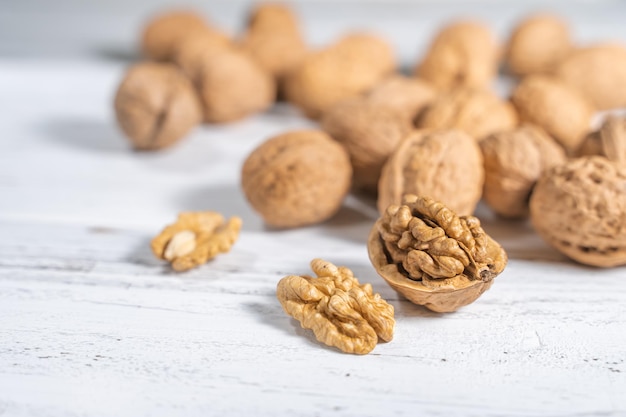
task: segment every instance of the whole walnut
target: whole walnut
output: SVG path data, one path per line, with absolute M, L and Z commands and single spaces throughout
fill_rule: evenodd
M 183 137 L 201 121 L 201 107 L 197 96 L 190 81 L 174 65 L 163 63 L 141 63 L 133 66 L 129 69 L 119 87 L 115 96 L 114 104 L 117 121 L 136 149 L 146 150 L 163 148 L 171 145 Z
M 385 79 L 368 92 L 367 97 L 370 102 L 379 105 L 384 106 L 400 114 L 411 122 L 431 101 L 435 99 L 436 93 L 435 89 L 427 82 L 418 78 L 399 75 L 395 75 Z
M 544 173 L 536 185 L 531 197 L 530 204 L 531 220 L 538 234 L 548 243 L 562 253 L 580 263 L 601 267 L 610 267 L 626 264 L 626 167 L 599 156 L 592 156 L 571 160 Z
M 377 36 L 359 33 L 355 33 L 346 36 L 333 45 L 327 48 L 308 55 L 297 68 L 288 75 L 285 80 L 285 93 L 287 100 L 301 109 L 307 117 L 316 119 L 321 117 L 323 113 L 335 104 L 345 99 L 357 96 L 367 91 L 392 72 L 395 66 L 395 60 L 391 46 L 385 41 Z
M 323 132 L 314 130 L 305 130 L 285 133 L 269 139 L 253 151 L 245 161 L 242 171 L 242 184 L 243 190 L 250 204 L 264 219 L 266 223 L 272 226 L 284 228 L 302 226 L 321 222 L 328 219 L 338 211 L 349 189 L 352 172 L 349 157 L 343 147 Z
M 471 21 L 459 21 L 446 26 L 436 36 L 432 42 L 428 51 L 422 61 L 415 69 L 416 75 L 424 79 L 440 89 L 449 89 L 461 87 L 487 87 L 495 77 L 497 73 L 499 51 L 495 38 L 488 27 L 480 23 Z
M 529 17 L 523 20 L 515 27 L 507 44 L 505 60 L 509 71 L 518 76 L 540 73 L 547 73 L 570 52 L 573 47 L 568 24 L 559 17 L 547 14 L 542 14 Z
M 536 182 L 542 173 L 553 166 L 564 163 L 566 159 L 563 149 L 551 138 L 539 128 L 531 125 L 524 125 L 512 131 L 503 132 L 490 136 L 484 140 L 480 144 L 483 155 L 485 172 L 485 182 L 483 192 L 483 197 L 488 205 L 499 215 L 506 218 L 522 218 L 528 216 L 528 204 L 531 192 Z
M 512 101 L 516 108 L 521 121 L 536 124 L 557 140 L 565 149 L 568 154 L 573 154 L 580 146 L 589 130 L 594 111 L 592 106 L 579 92 L 558 79 L 540 75 L 533 75 L 524 78 L 512 93 Z
M 283 4 L 264 3 L 254 7 L 249 16 L 247 28 L 241 40 L 241 47 L 257 61 L 262 68 L 273 76 L 279 81 L 286 74 L 295 68 L 303 59 L 307 52 L 307 48 L 300 29 L 300 25 L 296 16 L 290 8 Z
M 388 108 L 372 102 L 364 98 L 353 98 L 341 102 L 330 108 L 325 114 L 321 122 L 323 130 L 344 146 L 350 156 L 353 170 L 353 186 L 375 193 L 382 168 L 387 159 L 399 143 L 412 129 L 410 121 Z
M 212 59 L 217 54 L 227 48 L 232 48 L 233 46 L 231 41 L 227 36 L 215 31 L 206 30 L 201 32 L 196 32 L 186 37 L 184 37 L 172 55 L 172 61 L 182 69 L 189 78 L 195 81 L 200 77 L 203 62 L 208 59 Z
M 588 155 L 598 155 L 603 156 L 615 162 L 626 165 L 626 117 L 609 116 L 604 122 L 600 129 L 588 135 L 582 145 L 579 151 L 579 155 L 583 156 Z
M 578 90 L 600 110 L 622 107 L 626 107 L 626 47 L 619 44 L 605 44 L 575 50 L 557 65 L 554 71 L 554 75 Z
M 416 120 L 416 127 L 427 129 L 460 129 L 479 141 L 491 134 L 512 129 L 516 126 L 518 121 L 516 112 L 511 103 L 502 100 L 489 90 L 473 88 L 464 88 L 449 91 L 440 95 L 423 110 Z
M 202 17 L 195 13 L 190 11 L 172 11 L 156 16 L 148 22 L 144 29 L 141 41 L 141 48 L 144 55 L 149 58 L 156 60 L 170 60 L 185 37 L 208 30 L 207 25 Z
M 378 209 L 381 214 L 392 204 L 399 204 L 404 194 L 413 194 L 430 197 L 442 202 L 460 215 L 468 215 L 472 213 L 481 197 L 484 178 L 483 160 L 480 149 L 476 141 L 462 131 L 454 130 L 431 131 L 425 130 L 411 132 L 399 145 L 384 165 L 378 185 Z

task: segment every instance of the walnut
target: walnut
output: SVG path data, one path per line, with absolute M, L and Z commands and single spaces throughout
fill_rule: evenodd
M 506 252 L 484 232 L 478 219 L 472 216 L 458 216 L 446 206 L 427 197 L 405 195 L 401 205 L 390 205 L 373 227 L 368 240 L 369 257 L 378 273 L 387 281 L 390 286 L 413 302 L 438 312 L 451 312 L 474 301 L 492 285 L 494 278 L 504 270 L 507 262 Z
M 581 92 L 597 109 L 601 110 L 622 107 L 626 107 L 626 47 L 620 44 L 604 44 L 575 50 L 559 63 L 554 70 L 555 76 Z
M 595 111 L 590 104 L 580 93 L 559 80 L 541 75 L 532 75 L 523 79 L 513 92 L 512 101 L 518 112 L 520 120 L 538 125 L 563 146 L 568 154 L 573 154 L 580 146 L 590 128 L 591 119 Z
M 518 76 L 540 73 L 547 73 L 570 52 L 573 47 L 568 24 L 559 17 L 547 14 L 532 15 L 520 22 L 515 28 L 508 42 L 505 59 L 509 71 Z
M 202 64 L 205 60 L 213 58 L 218 53 L 227 48 L 233 48 L 231 40 L 226 36 L 218 32 L 206 30 L 198 33 L 194 33 L 184 38 L 173 53 L 172 61 L 180 67 L 190 79 L 197 82 L 201 75 Z
M 146 150 L 163 148 L 171 145 L 183 137 L 195 126 L 201 122 L 201 108 L 197 97 L 189 80 L 174 66 L 170 64 L 150 63 L 141 63 L 133 66 L 129 69 L 119 87 L 115 96 L 114 104 L 117 121 L 136 149 Z
M 601 267 L 610 267 L 626 264 L 626 167 L 598 155 L 571 160 L 548 171 L 542 176 L 536 185 L 530 200 L 530 210 L 532 223 L 539 235 L 549 244 L 570 258 L 583 264 Z
M 205 212 L 184 212 L 179 214 L 176 222 L 168 226 L 157 236 L 151 242 L 152 251 L 156 257 L 169 261 L 173 269 L 177 271 L 185 271 L 206 263 L 220 253 L 228 252 L 237 239 L 242 225 L 241 219 L 237 217 L 232 217 L 226 222 L 222 215 L 218 213 L 209 211 Z
M 522 218 L 528 216 L 528 203 L 532 189 L 542 172 L 554 166 L 565 162 L 566 158 L 564 151 L 555 141 L 539 128 L 531 125 L 524 125 L 514 130 L 493 135 L 480 143 L 483 155 L 485 171 L 485 181 L 483 193 L 483 197 L 488 205 L 499 215 L 508 218 Z
M 481 196 L 484 178 L 483 163 L 480 149 L 476 141 L 461 131 L 450 130 L 448 131 L 415 131 L 404 139 L 389 158 L 383 168 L 378 187 L 378 212 L 383 213 L 390 204 L 400 204 L 403 194 L 415 194 L 428 196 L 443 202 L 454 211 L 464 215 L 472 214 Z
M 392 71 L 395 66 L 395 60 L 392 49 L 386 41 L 373 35 L 355 33 L 344 37 L 335 44 L 327 48 L 308 55 L 299 66 L 285 78 L 285 93 L 287 100 L 298 107 L 310 118 L 320 118 L 325 111 L 335 104 L 345 99 L 357 96 L 369 90 Z
M 446 26 L 434 39 L 426 55 L 415 71 L 416 75 L 431 83 L 438 88 L 443 90 L 461 87 L 487 87 L 497 75 L 498 57 L 499 51 L 495 38 L 489 29 L 481 23 L 469 21 L 460 21 Z
M 427 105 L 435 98 L 436 93 L 433 87 L 425 81 L 414 77 L 407 77 L 399 75 L 395 75 L 384 80 L 367 93 L 367 97 L 370 102 L 378 105 L 385 106 L 403 116 L 408 120 L 412 121 L 420 112 Z
M 250 15 L 247 29 L 241 41 L 242 48 L 252 56 L 264 70 L 272 75 L 279 81 L 302 61 L 307 52 L 307 48 L 300 29 L 300 25 L 297 18 L 290 8 L 285 5 L 279 4 L 266 3 L 255 6 Z
M 346 353 L 367 354 L 374 349 L 379 340 L 387 342 L 392 341 L 395 323 L 394 316 L 394 308 L 378 295 L 374 294 L 370 284 L 361 285 L 351 270 L 345 267 L 337 267 L 331 263 L 315 258 L 311 263 L 311 268 L 317 277 L 291 275 L 281 279 L 277 286 L 277 297 L 286 313 L 299 321 L 302 327 L 313 330 L 317 340 L 329 346 L 333 346 Z
M 512 105 L 508 102 L 502 100 L 490 91 L 485 89 L 475 89 L 464 88 L 449 91 L 440 95 L 432 102 L 426 108 L 416 119 L 416 126 L 420 128 L 441 129 L 460 129 L 479 141 L 490 134 L 512 129 L 517 125 L 517 115 Z
M 209 30 L 203 18 L 194 12 L 186 11 L 172 11 L 155 17 L 148 23 L 144 29 L 141 42 L 141 48 L 145 56 L 155 60 L 170 60 L 184 38 L 191 35 Z
M 588 135 L 581 147 L 579 151 L 579 155 L 598 155 L 603 156 L 615 162 L 626 165 L 626 117 L 611 116 L 605 120 L 600 129 Z
M 242 187 L 248 201 L 269 225 L 285 228 L 302 226 L 321 222 L 328 219 L 338 211 L 350 187 L 352 171 L 348 154 L 342 146 L 323 132 L 314 130 L 303 130 L 285 133 L 271 138 L 262 144 L 249 155 L 242 168 Z
M 334 139 L 343 145 L 350 155 L 353 172 L 353 186 L 375 193 L 382 168 L 387 159 L 399 143 L 411 131 L 411 125 L 409 120 L 393 110 L 364 98 L 353 98 L 341 102 L 330 108 L 325 114 L 322 120 L 322 128 Z

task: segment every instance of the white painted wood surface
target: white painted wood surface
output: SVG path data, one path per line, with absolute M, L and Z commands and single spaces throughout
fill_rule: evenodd
M 151 154 L 131 152 L 114 124 L 110 100 L 127 63 L 101 54 L 85 53 L 94 38 L 77 31 L 75 44 L 57 43 L 73 30 L 90 27 L 100 38 L 122 43 L 147 7 L 129 4 L 130 14 L 123 13 L 122 2 L 89 6 L 70 0 L 47 20 L 48 3 L 30 1 L 3 7 L 0 17 L 0 117 L 0 416 L 170 416 L 174 415 L 369 416 L 413 415 L 474 416 L 626 416 L 626 268 L 599 270 L 572 264 L 544 245 L 525 223 L 500 223 L 481 207 L 485 228 L 508 249 L 512 261 L 485 296 L 455 314 L 439 315 L 413 305 L 394 293 L 373 271 L 366 256 L 365 240 L 376 213 L 371 202 L 350 198 L 338 216 L 324 225 L 289 231 L 268 230 L 247 205 L 238 187 L 240 164 L 250 150 L 273 133 L 312 125 L 285 106 L 234 125 L 201 127 L 179 146 L 164 152 Z M 368 282 L 396 307 L 396 337 L 366 356 L 346 355 L 317 343 L 311 334 L 285 315 L 274 296 L 276 282 L 286 274 L 308 272 L 308 262 L 318 256 L 353 269 L 362 282 Z M 244 217 L 244 231 L 233 251 L 190 273 L 174 274 L 149 253 L 148 242 L 179 210 L 212 209 Z M 405 40 L 414 6 L 380 15 L 380 5 L 342 6 L 353 14 L 329 20 L 330 34 L 357 21 L 387 30 L 405 56 L 425 39 Z M 626 8 L 614 4 L 605 9 L 579 3 L 576 9 L 561 7 L 582 29 L 583 37 L 606 36 L 607 26 L 626 39 L 615 23 Z M 426 27 L 458 10 L 430 4 L 414 20 Z M 497 25 L 512 18 L 511 7 L 482 5 L 476 13 Z M 310 17 L 331 15 L 329 5 L 302 5 Z M 313 18 L 313 38 L 324 39 L 323 24 Z M 119 17 L 119 32 L 105 27 Z M 46 44 L 41 33 L 58 33 Z M 224 11 L 226 22 L 238 5 Z M 24 45 L 23 53 L 14 53 L 13 45 Z

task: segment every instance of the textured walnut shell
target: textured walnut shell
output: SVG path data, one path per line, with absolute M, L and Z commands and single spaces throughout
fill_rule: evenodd
M 553 166 L 564 163 L 566 159 L 563 149 L 541 129 L 531 125 L 524 125 L 515 130 L 492 135 L 480 143 L 484 161 L 485 173 L 485 181 L 483 193 L 483 197 L 487 204 L 499 215 L 506 218 L 523 218 L 528 216 L 528 204 L 531 192 L 541 173 Z
M 279 135 L 268 140 L 253 151 L 245 161 L 242 171 L 242 184 L 243 190 L 250 204 L 264 219 L 267 224 L 277 227 L 296 227 L 321 222 L 329 218 L 338 211 L 350 187 L 352 171 L 348 154 L 342 146 L 321 131 L 305 130 L 291 132 Z
M 512 101 L 516 108 L 521 121 L 532 123 L 544 129 L 548 134 L 556 139 L 565 149 L 568 154 L 573 154 L 580 146 L 589 130 L 594 111 L 590 103 L 578 92 L 560 80 L 540 75 L 532 75 L 523 79 L 513 92 Z
M 600 155 L 620 164 L 626 165 L 626 117 L 622 117 L 610 116 L 603 124 L 599 130 L 588 135 L 579 151 L 580 156 Z
M 554 75 L 581 92 L 597 109 L 601 110 L 622 107 L 626 107 L 626 48 L 618 44 L 606 44 L 575 50 L 557 65 L 554 71 Z
M 189 78 L 196 82 L 201 75 L 202 63 L 206 60 L 211 59 L 224 49 L 232 47 L 232 42 L 227 36 L 219 32 L 210 30 L 206 30 L 201 32 L 196 32 L 184 37 L 172 55 L 172 61 L 181 68 Z
M 507 262 L 506 252 L 483 231 L 477 218 L 470 216 L 459 216 L 443 205 L 429 198 L 406 195 L 401 206 L 393 205 L 387 208 L 384 215 L 374 225 L 368 239 L 368 253 L 373 266 L 389 285 L 415 304 L 422 305 L 436 312 L 452 312 L 473 302 L 492 285 L 494 278 L 504 270 Z
M 310 118 L 320 118 L 323 113 L 335 104 L 345 99 L 357 96 L 370 89 L 391 72 L 395 66 L 395 60 L 391 46 L 381 38 L 372 35 L 356 33 L 346 36 L 335 44 L 323 50 L 309 54 L 299 66 L 285 78 L 285 93 L 287 100 L 298 107 Z
M 448 131 L 416 131 L 409 134 L 400 144 L 384 165 L 378 185 L 378 209 L 381 214 L 390 204 L 399 204 L 404 194 L 413 194 L 427 196 L 443 202 L 454 211 L 462 215 L 472 214 L 481 197 L 484 178 L 483 161 L 479 146 L 475 140 L 461 131 L 450 130 Z
M 518 76 L 548 72 L 572 50 L 572 42 L 568 25 L 565 21 L 553 15 L 541 14 L 524 19 L 515 27 L 507 44 L 505 61 L 509 71 Z
M 371 102 L 364 98 L 354 98 L 340 102 L 326 112 L 322 120 L 322 128 L 334 139 L 343 145 L 350 155 L 353 171 L 353 186 L 375 193 L 382 168 L 387 159 L 401 141 L 411 130 L 411 125 L 408 119 L 388 108 Z
M 531 220 L 538 234 L 549 244 L 570 258 L 584 264 L 600 267 L 611 267 L 626 264 L 626 167 L 599 156 L 592 156 L 572 160 L 546 172 L 537 183 L 530 199 Z
M 184 11 L 175 11 L 160 15 L 155 17 L 148 23 L 144 29 L 141 41 L 141 49 L 146 57 L 156 60 L 167 60 L 171 59 L 184 38 L 193 34 L 203 32 L 207 30 L 207 26 L 203 19 L 198 15 L 192 12 Z
M 370 102 L 390 109 L 411 121 L 436 97 L 436 91 L 430 84 L 423 80 L 413 77 L 408 77 L 400 75 L 396 75 L 387 78 L 377 85 L 368 93 L 367 97 Z
M 516 112 L 511 103 L 502 100 L 490 91 L 483 89 L 471 89 L 465 88 L 452 90 L 437 97 L 433 102 L 429 104 L 416 120 L 416 127 L 427 129 L 460 129 L 479 141 L 490 134 L 512 129 L 516 126 L 518 121 Z
M 205 122 L 228 122 L 244 118 L 249 115 L 263 110 L 271 106 L 275 100 L 276 86 L 272 77 L 260 68 L 256 62 L 246 54 L 231 48 L 225 48 L 211 55 L 202 61 L 196 85 L 199 91 L 203 106 Z
M 461 21 L 446 26 L 434 39 L 428 51 L 422 61 L 415 70 L 416 75 L 424 79 L 440 89 L 449 89 L 461 87 L 487 87 L 497 74 L 498 58 L 498 47 L 494 36 L 487 26 L 477 22 Z
M 182 138 L 195 126 L 201 122 L 201 111 L 200 104 L 190 81 L 174 66 L 170 64 L 152 63 L 141 63 L 130 68 L 121 83 L 117 91 L 114 102 L 115 111 L 118 123 L 136 149 L 146 150 L 163 148 L 171 145 Z

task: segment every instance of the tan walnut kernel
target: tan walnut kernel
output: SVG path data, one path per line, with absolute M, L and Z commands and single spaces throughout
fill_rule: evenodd
M 224 253 L 229 251 L 237 239 L 241 228 L 242 222 L 239 217 L 231 217 L 227 222 L 220 213 L 206 211 L 208 212 L 186 212 L 180 213 L 176 222 L 168 226 L 157 236 L 151 241 L 151 248 L 156 257 L 169 261 L 173 269 L 177 271 L 185 271 L 203 264 L 212 259 L 220 253 Z
M 588 135 L 582 145 L 579 151 L 579 156 L 594 155 L 599 155 L 626 166 L 626 117 L 610 116 L 605 120 L 600 129 Z
M 491 286 L 494 278 L 503 271 L 507 262 L 506 252 L 484 232 L 478 219 L 472 216 L 459 216 L 442 204 L 428 197 L 421 197 L 406 194 L 400 205 L 390 205 L 372 229 L 368 242 L 368 250 L 371 261 L 379 274 L 396 290 L 413 302 L 439 312 L 451 312 L 474 301 Z
M 336 266 L 320 259 L 314 259 L 310 266 L 317 277 L 291 275 L 280 280 L 277 286 L 277 297 L 286 313 L 299 321 L 302 327 L 313 330 L 317 340 L 329 346 L 333 346 L 347 353 L 366 354 L 372 351 L 380 340 L 387 342 L 392 340 L 395 322 L 393 306 L 373 292 L 370 284 L 360 284 L 349 268 Z

